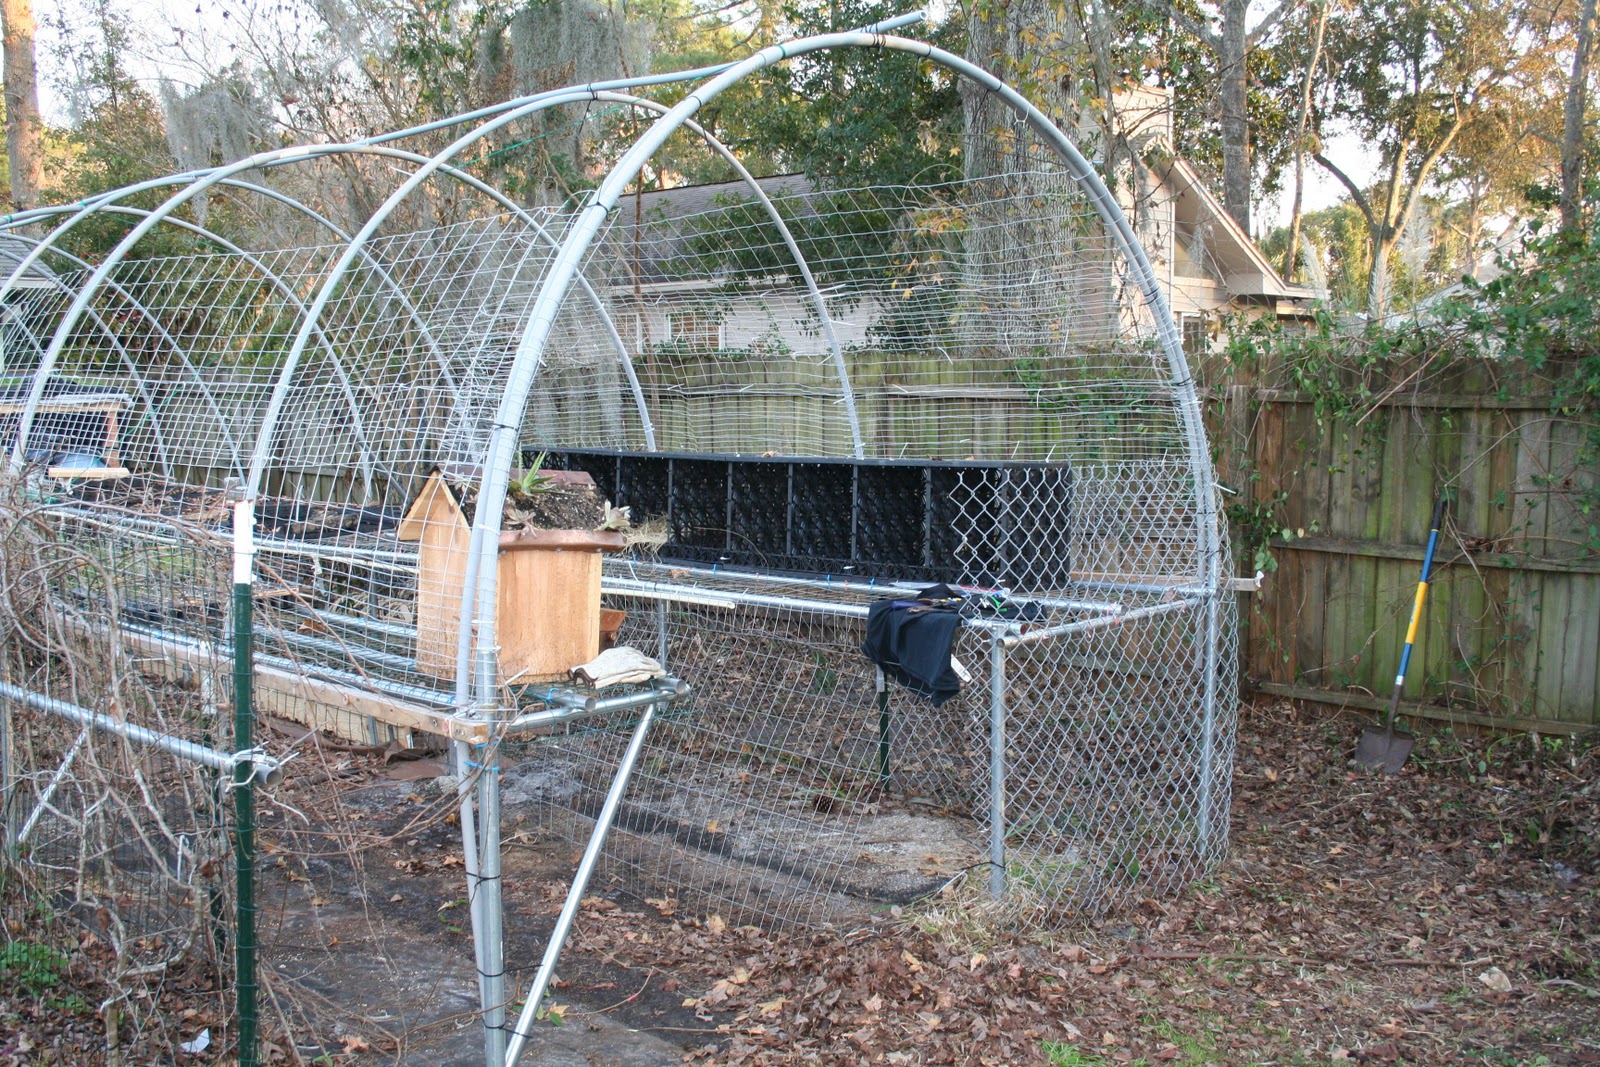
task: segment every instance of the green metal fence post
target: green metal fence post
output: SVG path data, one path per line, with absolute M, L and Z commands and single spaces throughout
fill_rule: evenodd
M 238 1020 L 238 1062 L 241 1067 L 258 1067 L 258 1022 L 256 940 L 254 893 L 254 761 L 242 757 L 234 766 L 233 790 L 235 805 L 236 906 L 235 959 Z M 253 643 L 252 592 L 253 570 L 253 501 L 246 500 L 235 503 L 233 556 L 234 752 L 241 755 L 253 749 L 252 647 Z

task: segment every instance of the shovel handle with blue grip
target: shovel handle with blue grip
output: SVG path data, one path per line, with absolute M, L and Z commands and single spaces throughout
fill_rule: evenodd
M 1436 503 L 1432 519 L 1420 577 L 1415 595 L 1403 649 L 1388 712 L 1388 729 L 1392 731 L 1394 717 L 1404 683 L 1424 607 L 1434 557 L 1445 507 L 1445 501 L 1442 496 Z
M 1413 738 L 1409 734 L 1397 736 L 1394 727 L 1395 719 L 1417 634 L 1423 614 L 1432 567 L 1446 504 L 1445 498 L 1441 496 L 1436 502 L 1418 584 L 1414 597 L 1404 645 L 1387 712 L 1386 724 L 1381 732 L 1371 727 L 1364 733 L 1356 755 L 1356 762 L 1368 766 L 1381 767 L 1391 773 L 1397 773 L 1409 754 Z

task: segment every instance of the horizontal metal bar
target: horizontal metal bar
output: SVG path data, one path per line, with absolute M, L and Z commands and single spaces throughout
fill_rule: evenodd
M 276 655 L 257 649 L 255 657 L 258 662 L 337 684 L 384 693 L 438 707 L 454 707 L 453 693 L 388 679 L 357 674 L 320 664 L 315 664 Z M 189 636 L 162 629 L 123 621 L 120 628 L 130 633 L 142 635 L 197 655 L 205 655 L 209 651 L 205 645 Z M 215 648 L 227 648 L 226 643 L 219 641 Z
M 292 645 L 336 655 L 355 662 L 369 662 L 378 667 L 414 674 L 416 668 L 414 658 L 370 648 L 363 645 L 353 645 L 311 635 L 283 629 L 262 627 L 258 634 L 258 640 L 262 643 L 272 640 L 279 640 Z
M 692 696 L 692 688 L 683 679 L 668 676 L 660 679 L 648 690 L 612 697 L 602 697 L 560 687 L 548 689 L 540 698 L 551 705 L 545 709 L 523 713 L 505 723 L 507 732 L 567 723 L 625 710 L 680 701 Z
M 416 637 L 415 628 L 396 623 L 347 615 L 320 608 L 314 608 L 300 601 L 291 601 L 287 608 L 307 618 L 332 626 L 343 626 L 367 631 L 408 641 L 414 641 Z
M 227 550 L 232 540 L 231 527 L 191 525 L 135 516 L 120 512 L 110 515 L 76 504 L 57 504 L 46 508 L 48 514 L 63 515 L 118 532 L 139 531 L 156 543 L 178 546 L 192 546 L 213 541 L 219 550 Z M 405 574 L 415 573 L 417 553 L 413 551 L 372 547 L 331 546 L 318 542 L 258 536 L 255 542 L 257 552 L 292 557 L 306 557 L 365 566 Z
M 38 710 L 138 743 L 158 748 L 179 758 L 231 774 L 241 764 L 251 765 L 253 781 L 271 785 L 282 776 L 282 763 L 257 749 L 234 753 L 223 752 L 186 740 L 113 718 L 108 715 L 0 681 L 0 696 L 24 703 Z
M 1132 622 L 1142 619 L 1197 607 L 1204 601 L 1198 598 L 1187 598 L 1177 601 L 1132 610 L 1115 615 L 1097 617 L 1030 631 L 1017 635 L 1004 636 L 1001 640 L 1005 648 L 1014 648 L 1026 644 L 1033 644 L 1063 636 Z
M 1173 594 L 1194 597 L 1206 597 L 1209 591 L 1201 587 L 1188 584 L 1180 585 L 1155 582 L 1138 582 L 1109 579 L 1072 579 L 1070 585 L 1075 588 L 1140 593 Z
M 685 587 L 633 579 L 617 580 L 602 578 L 602 592 L 651 599 L 693 604 L 728 610 L 736 609 L 738 605 L 735 601 L 707 593 L 697 593 Z
M 807 600 L 763 594 L 720 590 L 705 590 L 695 586 L 624 578 L 602 578 L 602 590 L 617 595 L 628 595 L 632 593 L 657 599 L 702 602 L 708 599 L 725 602 L 727 607 L 750 606 L 812 612 L 846 617 L 865 618 L 868 613 L 868 606 L 816 600 Z
M 853 577 L 824 578 L 772 575 L 740 570 L 730 570 L 674 564 L 669 569 L 674 572 L 726 581 L 736 580 L 775 585 L 799 586 L 816 589 L 871 595 L 915 594 L 929 587 L 927 582 L 883 581 Z M 1087 601 L 1042 596 L 1018 598 L 1027 602 L 1060 609 L 1098 611 L 1113 613 L 1124 610 L 1124 605 L 1115 602 Z M 956 585 L 968 593 L 992 593 L 1009 596 L 1010 592 L 1002 587 L 991 590 Z M 709 590 L 704 595 L 712 597 L 724 595 L 722 590 Z M 629 578 L 623 580 L 644 582 L 648 579 Z M 665 587 L 674 587 L 674 583 L 657 583 Z M 1161 591 L 1169 591 L 1169 587 L 1161 587 Z

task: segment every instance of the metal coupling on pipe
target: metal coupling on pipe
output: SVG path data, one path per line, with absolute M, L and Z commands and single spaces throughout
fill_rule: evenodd
M 271 787 L 282 780 L 288 760 L 279 760 L 271 756 L 262 748 L 256 747 L 231 754 L 227 761 L 228 765 L 227 770 L 231 773 L 242 765 L 248 766 L 250 770 L 249 784 Z

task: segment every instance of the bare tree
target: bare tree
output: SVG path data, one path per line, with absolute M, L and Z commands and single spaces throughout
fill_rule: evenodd
M 1564 127 L 1562 144 L 1560 212 L 1562 229 L 1575 230 L 1580 223 L 1584 165 L 1584 119 L 1587 106 L 1588 84 L 1588 64 L 1592 48 L 1596 0 L 1583 0 L 1576 33 L 1573 63 L 1563 110 Z
M 3 23 L 4 88 L 6 109 L 6 129 L 13 210 L 24 210 L 37 206 L 41 171 L 40 143 L 41 139 L 35 56 L 36 25 L 30 0 L 0 0 L 0 19 Z

